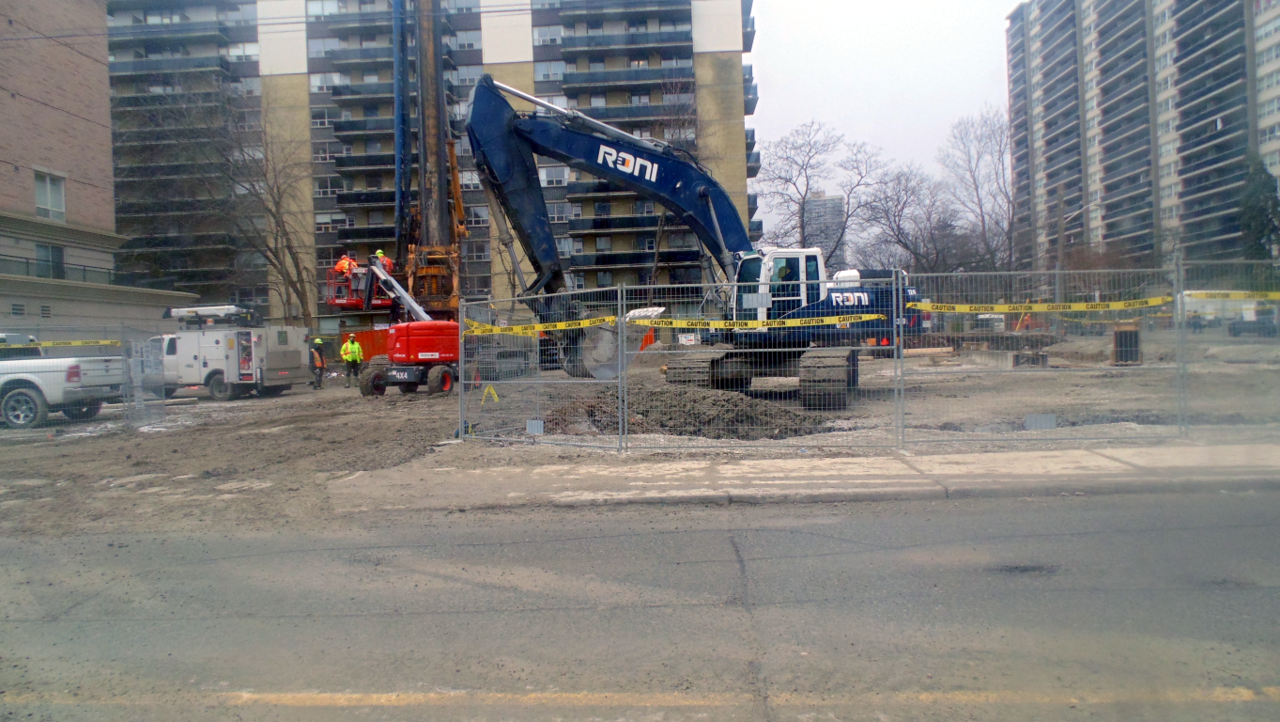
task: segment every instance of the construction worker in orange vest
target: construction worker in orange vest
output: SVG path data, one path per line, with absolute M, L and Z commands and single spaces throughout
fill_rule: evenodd
M 349 277 L 358 264 L 346 254 L 344 254 L 335 266 L 335 271 L 341 273 L 345 276 Z
M 385 254 L 380 248 L 376 253 L 376 259 L 380 262 L 387 273 L 391 273 L 394 267 L 394 263 L 392 259 L 384 255 Z

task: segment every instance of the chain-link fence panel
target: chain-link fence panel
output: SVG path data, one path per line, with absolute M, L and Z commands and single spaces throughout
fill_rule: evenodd
M 84 427 L 123 419 L 129 392 L 127 353 L 132 342 L 120 326 L 48 326 L 34 327 L 8 326 L 0 329 L 0 433 L 14 433 L 50 427 Z
M 1280 313 L 1280 270 L 1270 261 L 1256 262 L 1186 262 L 1182 267 L 1184 292 L 1178 309 L 1183 353 L 1181 358 L 1182 420 L 1191 434 L 1213 430 L 1258 429 L 1280 422 Z
M 797 282 L 799 266 L 788 274 L 785 262 L 774 263 L 773 276 L 751 284 L 714 284 L 626 287 L 625 296 L 630 348 L 639 351 L 628 367 L 623 388 L 629 449 L 758 446 L 822 448 L 890 447 L 896 444 L 898 350 L 903 329 L 890 320 L 907 312 L 901 273 L 855 282 Z
M 908 339 L 903 366 L 904 398 L 902 440 L 904 444 L 984 445 L 1027 442 L 1067 444 L 1090 441 L 1172 437 L 1178 434 L 1177 334 L 1174 318 L 1177 273 L 1168 270 L 918 274 L 909 279 L 925 315 L 926 333 Z
M 617 320 L 621 310 L 620 290 L 612 288 L 540 296 L 528 299 L 461 304 L 460 315 L 463 321 L 460 408 L 460 424 L 465 438 L 557 444 L 621 449 L 624 430 L 620 392 L 620 344 Z

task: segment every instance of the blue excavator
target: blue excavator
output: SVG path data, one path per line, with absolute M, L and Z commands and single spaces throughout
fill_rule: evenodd
M 923 316 L 908 305 L 920 300 L 900 271 L 843 271 L 828 279 L 821 249 L 754 248 L 730 195 L 695 158 L 680 148 L 655 139 L 637 137 L 571 109 L 563 109 L 485 77 L 474 88 L 467 131 L 478 168 L 504 212 L 536 275 L 520 296 L 543 324 L 583 319 L 585 310 L 562 291 L 570 290 L 565 262 L 558 251 L 534 155 L 548 157 L 656 202 L 696 235 L 704 249 L 704 282 L 713 282 L 711 262 L 731 290 L 719 296 L 716 314 L 729 321 L 785 321 L 852 316 L 873 317 L 856 323 L 795 324 L 702 331 L 702 342 L 717 349 L 707 353 L 677 355 L 667 366 L 666 381 L 744 392 L 755 377 L 799 377 L 801 402 L 809 409 L 843 409 L 858 380 L 858 354 L 874 346 L 877 353 L 898 353 L 903 336 L 924 332 Z M 616 373 L 617 363 L 592 363 L 584 339 L 590 330 L 551 331 L 568 374 L 601 378 Z M 507 99 L 515 97 L 536 107 L 533 112 L 518 113 Z M 666 309 L 654 308 L 640 314 L 654 316 Z

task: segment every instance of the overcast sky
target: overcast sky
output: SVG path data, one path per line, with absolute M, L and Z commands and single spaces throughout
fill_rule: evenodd
M 881 148 L 894 160 L 918 162 L 936 173 L 935 157 L 954 119 L 979 112 L 985 104 L 1006 105 L 1005 30 L 1016 0 L 754 0 L 757 36 L 747 62 L 753 64 L 761 99 L 754 117 L 748 118 L 748 127 L 756 128 L 758 142 L 775 139 L 797 125 L 816 118 L 837 128 L 851 140 L 861 140 Z

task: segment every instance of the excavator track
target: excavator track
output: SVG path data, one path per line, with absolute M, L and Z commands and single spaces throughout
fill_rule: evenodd
M 805 353 L 799 360 L 800 400 L 807 410 L 842 410 L 848 407 L 849 392 L 858 385 L 858 355 L 855 349 L 815 349 Z
M 705 388 L 712 388 L 712 367 L 725 358 L 726 353 L 713 353 L 681 356 L 671 360 L 667 365 L 666 379 L 668 383 L 679 384 L 689 384 Z

